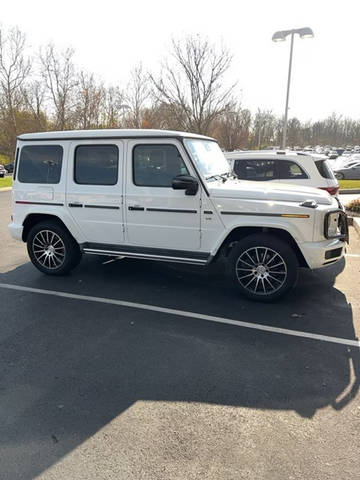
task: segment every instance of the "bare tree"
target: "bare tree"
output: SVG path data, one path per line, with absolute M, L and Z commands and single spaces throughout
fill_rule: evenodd
M 34 129 L 38 130 L 42 130 L 46 129 L 47 125 L 47 119 L 45 109 L 45 86 L 40 80 L 36 79 L 25 85 L 22 90 L 25 106 L 29 112 L 32 116 L 35 122 Z
M 14 145 L 17 133 L 17 112 L 22 105 L 23 101 L 22 89 L 27 79 L 31 69 L 31 62 L 29 58 L 25 56 L 25 36 L 19 29 L 15 28 L 5 34 L 0 28 L 0 97 L 1 115 L 6 124 L 10 144 Z M 9 146 L 11 152 L 14 148 Z
M 126 103 L 130 108 L 125 117 L 125 125 L 131 128 L 140 128 L 144 127 L 143 122 L 143 118 L 146 103 L 150 96 L 149 79 L 148 74 L 145 74 L 141 63 L 131 71 L 130 80 L 127 86 L 124 99 Z
M 72 59 L 74 54 L 74 50 L 69 48 L 59 54 L 51 43 L 40 53 L 40 57 L 42 68 L 42 76 L 44 80 L 52 102 L 54 111 L 56 128 L 63 130 L 71 127 L 71 119 L 73 112 L 74 101 L 73 96 L 77 82 L 74 65 Z
M 240 148 L 244 148 L 248 146 L 251 123 L 251 114 L 249 110 L 240 108 L 240 105 L 234 104 L 231 108 L 222 114 L 213 124 L 213 130 L 211 134 L 216 137 L 222 147 L 227 151 L 232 151 Z
M 278 129 L 277 119 L 271 110 L 263 110 L 259 108 L 253 117 L 252 132 L 251 144 L 252 148 L 260 149 L 264 146 L 272 145 L 276 141 L 277 135 L 277 127 Z
M 104 88 L 102 84 L 97 84 L 94 78 L 94 75 L 80 72 L 78 78 L 76 96 L 76 118 L 77 124 L 80 129 L 99 128 L 101 120 L 101 112 L 103 107 L 104 95 Z
M 124 114 L 124 110 L 128 107 L 124 102 L 124 95 L 120 88 L 111 86 L 105 89 L 104 98 L 103 125 L 108 128 L 117 128 L 121 127 L 122 123 L 122 118 Z
M 150 76 L 153 84 L 155 97 L 161 102 L 167 103 L 172 109 L 171 113 L 173 114 L 181 128 L 199 133 L 207 134 L 213 121 L 228 109 L 231 102 L 231 95 L 235 86 L 223 87 L 224 76 L 231 64 L 232 56 L 224 46 L 217 50 L 207 39 L 202 39 L 198 36 L 188 36 L 183 42 L 172 40 L 172 62 L 166 61 L 163 65 L 163 69 L 158 79 L 154 75 Z

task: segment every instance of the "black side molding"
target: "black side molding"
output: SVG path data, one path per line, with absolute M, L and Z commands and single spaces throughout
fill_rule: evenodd
M 89 208 L 104 209 L 110 209 L 117 210 L 121 208 L 119 206 L 115 206 L 99 205 L 93 205 L 88 204 L 84 205 L 85 208 Z
M 157 208 L 153 207 L 155 208 L 148 208 L 145 210 L 152 212 L 162 212 L 179 213 L 197 213 L 197 210 L 185 209 L 173 209 L 161 208 Z
M 130 211 L 144 211 L 145 209 L 144 207 L 138 206 L 129 206 L 128 209 Z
M 14 202 L 17 204 L 24 204 L 37 205 L 41 205 L 58 206 L 62 206 L 65 204 L 61 203 L 44 202 L 32 201 L 18 201 L 18 200 Z

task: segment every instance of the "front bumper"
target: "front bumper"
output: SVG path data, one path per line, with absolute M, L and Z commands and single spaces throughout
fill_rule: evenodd
M 346 243 L 341 239 L 335 238 L 337 239 L 328 239 L 323 241 L 317 242 L 306 242 L 300 245 L 299 246 L 308 265 L 310 269 L 315 269 L 323 267 L 327 265 L 335 262 L 339 260 L 344 256 Z

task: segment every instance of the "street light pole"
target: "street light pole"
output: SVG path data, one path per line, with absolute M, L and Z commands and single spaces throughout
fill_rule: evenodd
M 282 149 L 286 149 L 287 131 L 287 127 L 289 103 L 289 98 L 291 77 L 292 65 L 293 52 L 294 38 L 295 34 L 299 34 L 300 38 L 312 38 L 314 35 L 312 30 L 308 26 L 303 28 L 290 30 L 279 31 L 274 34 L 272 38 L 273 42 L 285 41 L 287 36 L 291 34 L 290 56 L 289 60 L 288 75 L 287 87 L 286 100 L 283 129 L 282 144 Z
M 292 33 L 291 36 L 290 56 L 289 60 L 288 77 L 287 86 L 286 103 L 285 108 L 284 123 L 283 128 L 282 145 L 282 149 L 286 148 L 287 131 L 288 111 L 289 97 L 290 87 L 291 77 L 292 65 L 293 51 L 294 37 L 294 33 Z

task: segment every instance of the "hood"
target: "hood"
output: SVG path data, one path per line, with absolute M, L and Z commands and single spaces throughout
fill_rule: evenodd
M 220 181 L 214 182 L 208 182 L 207 186 L 212 196 L 223 198 L 237 198 L 259 200 L 269 201 L 302 202 L 306 200 L 313 200 L 320 204 L 327 205 L 331 205 L 334 201 L 326 191 L 312 187 L 298 186 L 291 184 L 287 184 L 272 182 L 259 182 L 229 179 L 224 183 Z

